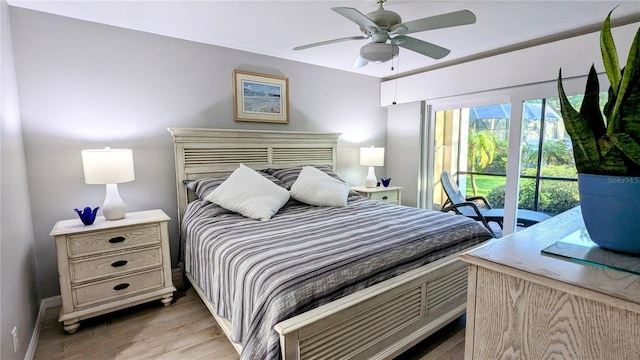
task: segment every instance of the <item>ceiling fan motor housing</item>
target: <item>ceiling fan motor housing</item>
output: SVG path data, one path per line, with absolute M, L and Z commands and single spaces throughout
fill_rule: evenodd
M 394 26 L 402 22 L 400 15 L 392 11 L 386 10 L 382 8 L 382 4 L 378 9 L 365 15 L 383 30 L 390 30 Z
M 363 46 L 360 50 L 360 56 L 370 62 L 379 63 L 388 61 L 397 56 L 399 52 L 399 48 L 395 44 L 381 43 L 370 43 Z

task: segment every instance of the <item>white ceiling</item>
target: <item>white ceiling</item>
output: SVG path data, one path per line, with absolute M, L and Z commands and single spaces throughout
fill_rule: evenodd
M 89 21 L 241 50 L 384 78 L 411 73 L 449 64 L 484 55 L 497 49 L 512 49 L 527 44 L 551 40 L 572 33 L 596 30 L 611 9 L 618 5 L 612 16 L 613 22 L 640 22 L 640 0 L 558 1 L 440 1 L 431 0 L 411 1 L 388 0 L 384 9 L 395 11 L 406 21 L 466 9 L 471 11 L 478 17 L 475 24 L 415 33 L 410 36 L 449 48 L 452 53 L 440 60 L 435 60 L 405 49 L 400 49 L 399 64 L 394 60 L 395 70 L 391 71 L 391 63 L 372 64 L 356 69 L 351 67 L 362 46 L 369 40 L 348 41 L 297 51 L 291 49 L 296 46 L 344 37 L 362 35 L 357 25 L 331 10 L 332 6 L 353 7 L 365 14 L 378 9 L 375 0 L 344 1 L 166 1 L 52 1 L 8 0 L 11 5 Z

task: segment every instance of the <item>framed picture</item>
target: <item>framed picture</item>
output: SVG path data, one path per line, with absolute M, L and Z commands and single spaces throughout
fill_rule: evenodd
M 266 75 L 238 70 L 234 70 L 234 87 L 235 117 L 236 121 L 264 122 L 269 123 L 289 123 L 288 84 L 288 78 L 270 75 Z

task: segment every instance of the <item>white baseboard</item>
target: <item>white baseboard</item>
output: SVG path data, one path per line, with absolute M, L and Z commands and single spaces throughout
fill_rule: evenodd
M 36 350 L 38 343 L 40 332 L 43 325 L 45 314 L 47 309 L 53 308 L 62 305 L 61 296 L 53 296 L 55 297 L 44 298 L 41 302 L 38 314 L 29 346 L 25 355 L 25 360 L 33 360 Z
M 48 309 L 63 305 L 62 304 L 62 300 L 60 295 L 56 295 L 58 296 L 55 296 L 43 299 L 41 303 L 41 311 L 43 306 L 44 306 L 45 310 Z

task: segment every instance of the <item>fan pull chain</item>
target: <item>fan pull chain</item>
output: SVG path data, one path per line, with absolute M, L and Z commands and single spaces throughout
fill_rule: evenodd
M 394 47 L 393 45 L 389 47 L 391 50 L 391 71 L 395 70 L 394 69 L 393 63 L 394 53 Z M 399 57 L 399 53 L 398 51 L 398 55 Z
M 396 100 L 397 89 L 399 73 L 399 56 L 400 52 L 398 52 L 396 68 L 395 86 L 394 93 L 394 99 L 392 103 L 392 105 L 396 105 L 397 104 L 395 100 Z M 392 65 L 391 69 L 392 71 L 394 70 L 393 65 L 393 59 L 392 61 Z

